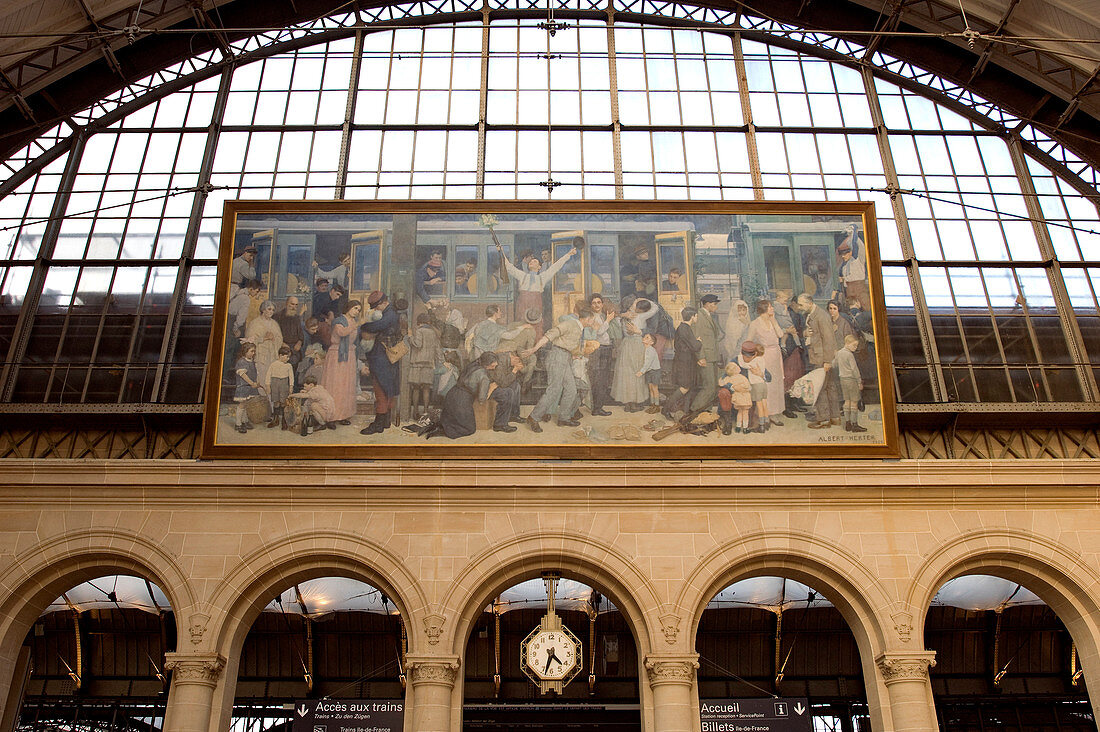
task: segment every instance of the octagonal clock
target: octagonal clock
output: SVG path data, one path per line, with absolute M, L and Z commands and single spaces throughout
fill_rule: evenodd
M 581 670 L 581 643 L 569 629 L 562 624 L 561 630 L 546 630 L 540 625 L 527 636 L 519 647 L 526 672 L 540 686 L 542 681 L 568 681 Z
M 555 593 L 559 575 L 553 572 L 545 572 L 543 576 L 547 592 L 547 612 L 542 618 L 540 624 L 520 644 L 520 665 L 524 672 L 540 689 L 542 693 L 554 692 L 560 693 L 564 687 L 581 669 L 582 645 L 578 638 L 565 626 L 555 611 Z

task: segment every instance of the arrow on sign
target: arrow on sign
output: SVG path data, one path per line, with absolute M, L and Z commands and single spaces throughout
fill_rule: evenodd
M 801 715 L 805 713 L 806 709 L 800 702 L 795 705 L 794 709 L 797 714 Z
M 308 713 L 308 707 L 304 704 L 297 708 L 298 716 L 305 717 Z

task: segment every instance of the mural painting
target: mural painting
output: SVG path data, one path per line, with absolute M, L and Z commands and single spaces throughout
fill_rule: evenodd
M 896 428 L 881 289 L 872 204 L 493 202 L 235 202 L 226 205 L 204 429 L 206 456 L 349 457 L 626 457 L 863 456 L 896 454 Z

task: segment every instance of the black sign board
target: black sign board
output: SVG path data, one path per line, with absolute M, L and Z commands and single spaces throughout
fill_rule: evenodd
M 294 704 L 292 732 L 401 732 L 404 725 L 404 700 L 324 699 L 299 701 Z
M 758 698 L 754 699 L 721 699 L 701 700 L 700 706 L 701 732 L 812 732 L 812 718 L 807 700 L 803 698 Z

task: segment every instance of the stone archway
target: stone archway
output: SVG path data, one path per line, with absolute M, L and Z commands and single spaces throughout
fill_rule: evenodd
M 94 529 L 66 533 L 40 543 L 21 553 L 12 566 L 0 567 L 5 593 L 0 599 L 0 698 L 4 699 L 2 726 L 11 729 L 19 712 L 18 689 L 12 688 L 21 645 L 29 630 L 45 608 L 65 591 L 84 581 L 109 574 L 130 574 L 145 578 L 159 587 L 169 599 L 175 616 L 178 638 L 185 638 L 183 623 L 195 607 L 194 592 L 185 574 L 171 555 L 158 545 L 136 534 L 120 530 Z
M 918 643 L 924 644 L 925 625 L 932 599 L 946 581 L 965 575 L 982 574 L 1004 578 L 1025 587 L 1043 600 L 1070 633 L 1086 677 L 1100 678 L 1100 577 L 1072 550 L 1051 539 L 1028 532 L 1004 528 L 970 533 L 959 537 L 939 548 L 916 571 L 906 599 L 913 616 Z M 1096 694 L 1090 694 L 1090 703 L 1096 719 L 1098 707 Z
M 384 592 L 392 601 L 409 628 L 415 627 L 418 618 L 426 613 L 427 603 L 421 587 L 399 558 L 386 549 L 350 532 L 312 531 L 289 536 L 253 552 L 227 574 L 226 579 L 213 591 L 209 605 L 212 617 L 209 641 L 203 645 L 205 656 L 225 666 L 213 681 L 218 689 L 212 691 L 215 710 L 207 713 L 210 731 L 228 729 L 231 720 L 241 649 L 249 630 L 274 591 L 279 591 L 298 582 L 328 576 L 338 576 L 362 581 Z M 415 653 L 418 634 L 409 633 L 410 651 Z
M 445 727 L 435 726 L 426 719 L 418 720 L 416 728 L 460 730 L 464 685 L 454 682 L 460 676 L 456 672 L 475 624 L 486 606 L 505 589 L 521 581 L 538 577 L 545 571 L 558 571 L 563 576 L 583 582 L 604 592 L 622 613 L 633 635 L 639 658 L 651 664 L 660 625 L 656 620 L 661 608 L 656 591 L 649 579 L 622 552 L 584 535 L 563 533 L 551 536 L 534 534 L 521 535 L 487 549 L 472 560 L 446 592 L 438 618 L 443 627 L 440 640 L 441 652 L 431 658 L 446 659 L 454 666 L 450 676 L 454 688 L 436 690 L 430 713 L 450 715 Z M 654 706 L 650 686 L 640 682 L 639 687 L 643 729 L 652 730 Z M 645 677 L 645 669 L 639 669 L 639 680 Z M 435 662 L 425 658 L 424 664 Z
M 894 605 L 875 575 L 852 554 L 839 546 L 810 534 L 776 531 L 747 535 L 713 550 L 686 581 L 676 604 L 676 610 L 690 619 L 688 636 L 694 644 L 703 612 L 711 599 L 721 590 L 739 580 L 757 576 L 778 576 L 796 580 L 818 590 L 836 607 L 854 636 L 859 653 L 873 729 L 892 732 L 895 727 L 890 715 L 884 708 L 887 704 L 887 687 L 880 668 L 889 651 L 900 652 L 905 645 L 896 635 L 887 633 L 881 614 Z

